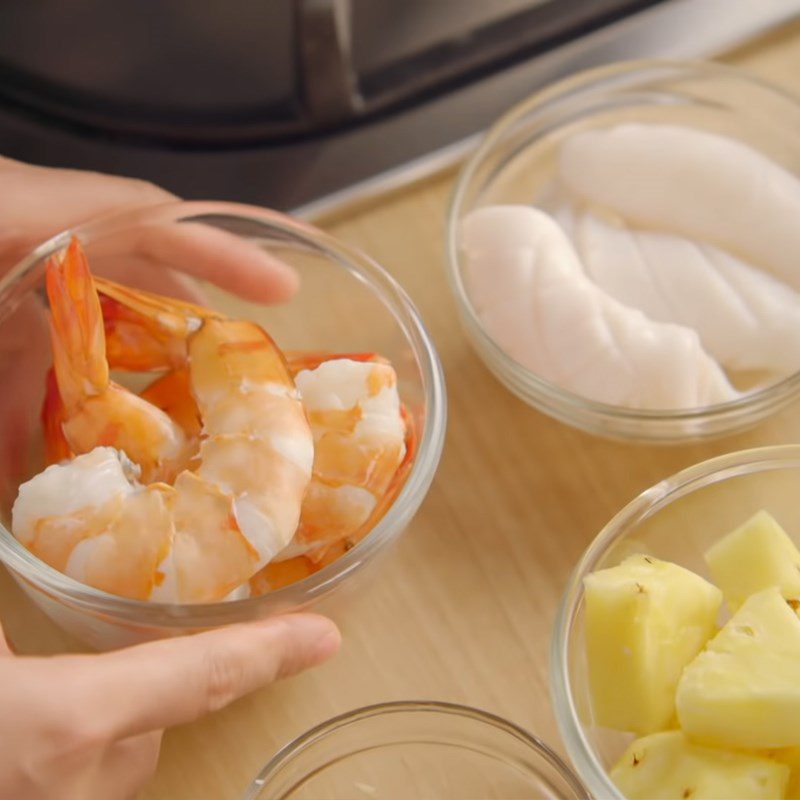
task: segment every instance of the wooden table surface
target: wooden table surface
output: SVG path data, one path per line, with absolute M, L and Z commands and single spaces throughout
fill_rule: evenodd
M 391 271 L 410 293 L 433 335 L 444 365 L 449 393 L 449 426 L 443 459 L 429 496 L 405 535 L 342 621 L 344 645 L 340 655 L 326 666 L 259 692 L 206 719 L 166 734 L 159 770 L 143 800 L 236 800 L 273 751 L 306 729 L 331 716 L 364 704 L 401 699 L 437 699 L 471 704 L 510 718 L 561 749 L 549 700 L 547 661 L 551 624 L 567 575 L 584 548 L 607 520 L 640 491 L 677 470 L 714 455 L 753 446 L 799 440 L 800 406 L 792 407 L 751 432 L 701 445 L 662 448 L 609 442 L 575 431 L 530 409 L 498 384 L 474 355 L 459 328 L 444 274 L 443 223 L 453 177 L 449 173 L 322 222 L 331 233 L 365 250 Z M 800 93 L 800 24 L 792 25 L 725 58 Z M 21 594 L 4 572 L 0 577 L 0 612 L 12 637 L 27 652 L 55 651 L 71 645 Z

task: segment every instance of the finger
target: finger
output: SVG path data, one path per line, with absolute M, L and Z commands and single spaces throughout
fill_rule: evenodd
M 161 731 L 155 731 L 115 742 L 108 749 L 99 766 L 98 773 L 98 783 L 93 786 L 94 797 L 117 800 L 134 800 L 142 789 L 150 780 L 156 772 L 162 735 Z
M 144 253 L 152 257 L 173 263 L 176 268 L 202 279 L 208 280 L 241 296 L 259 302 L 283 302 L 291 298 L 300 286 L 296 271 L 252 242 L 224 231 L 203 224 L 182 224 L 178 225 L 153 227 L 141 241 Z M 172 261 L 172 252 L 181 252 L 181 261 Z
M 213 283 L 247 299 L 259 302 L 274 303 L 286 301 L 295 294 L 299 286 L 299 278 L 296 271 L 251 241 L 201 223 L 140 225 L 131 230 L 106 241 L 97 242 L 93 247 L 95 251 L 120 256 L 129 253 L 167 264 L 178 270 Z
M 95 273 L 111 280 L 145 291 L 179 299 L 200 305 L 208 305 L 209 301 L 199 284 L 187 275 L 172 268 L 168 263 L 155 261 L 145 257 L 129 255 L 125 257 L 98 259 L 92 263 Z
M 14 182 L 14 219 L 22 221 L 22 230 L 34 238 L 28 243 L 31 247 L 60 231 L 93 220 L 175 200 L 174 195 L 146 181 L 79 170 L 59 169 L 17 164 L 10 169 L 18 169 L 17 175 L 24 175 L 24 180 L 17 176 Z M 9 173 L 8 165 L 2 164 L 4 172 Z
M 233 626 L 195 635 L 150 643 L 88 659 L 83 670 L 76 670 L 75 679 L 82 681 L 87 702 L 104 711 L 114 737 L 120 738 L 191 721 L 279 678 L 288 676 L 320 663 L 335 653 L 341 641 L 336 625 L 324 617 L 310 614 L 293 614 L 253 623 Z

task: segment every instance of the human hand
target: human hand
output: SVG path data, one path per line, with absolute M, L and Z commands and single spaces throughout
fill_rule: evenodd
M 318 615 L 296 614 L 155 642 L 100 655 L 68 655 L 43 658 L 15 656 L 5 644 L 0 630 L 0 797 L 22 800 L 131 800 L 154 773 L 163 728 L 188 722 L 219 709 L 259 687 L 318 664 L 335 653 L 341 640 L 334 623 Z
M 298 277 L 292 269 L 247 240 L 206 225 L 191 223 L 137 224 L 105 240 L 93 242 L 87 249 L 93 271 L 137 287 L 202 303 L 204 299 L 183 274 L 206 279 L 248 299 L 261 302 L 280 302 L 289 299 L 298 288 Z M 36 246 L 59 232 L 92 219 L 177 200 L 173 194 L 143 181 L 74 170 L 43 168 L 0 157 L 0 277 Z M 0 310 L 0 316 L 13 315 L 3 321 L 0 338 L 0 385 L 5 388 L 0 399 L 0 505 L 11 503 L 19 483 L 30 475 L 32 431 L 38 426 L 38 416 L 44 392 L 44 375 L 50 363 L 49 333 L 42 303 L 31 294 L 15 310 L 7 306 Z
M 101 273 L 123 279 L 135 274 L 135 285 L 168 294 L 176 293 L 170 284 L 182 285 L 173 269 L 210 281 L 251 300 L 262 302 L 280 302 L 290 298 L 298 288 L 298 278 L 293 270 L 251 243 L 223 231 L 199 224 L 168 225 L 142 225 L 124 236 L 115 237 L 110 252 L 97 246 L 90 257 L 100 259 Z M 145 181 L 84 171 L 38 167 L 0 157 L 0 277 L 36 246 L 57 233 L 98 217 L 177 200 L 171 193 Z
M 133 796 L 155 768 L 162 728 L 189 721 L 216 709 L 259 686 L 322 661 L 338 649 L 339 635 L 332 623 L 320 617 L 297 615 L 141 646 L 100 656 L 15 657 L 0 639 L 0 798 L 19 800 L 124 800 Z M 271 303 L 286 300 L 298 289 L 296 273 L 248 241 L 202 224 L 148 224 L 91 245 L 90 259 L 100 273 L 148 290 L 197 299 L 181 272 L 212 281 L 251 300 Z M 170 202 L 176 198 L 162 189 L 140 181 L 70 170 L 47 169 L 0 158 L 0 277 L 34 247 L 59 232 L 97 217 Z M 31 428 L 36 423 L 50 347 L 43 308 L 38 298 L 29 294 L 4 323 L 0 349 L 0 382 L 5 388 L 0 406 L 0 499 L 7 507 L 27 469 Z

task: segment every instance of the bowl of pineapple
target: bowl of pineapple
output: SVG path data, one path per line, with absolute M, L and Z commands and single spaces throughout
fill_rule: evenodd
M 773 800 L 800 798 L 800 453 L 800 444 L 739 451 L 689 468 L 648 489 L 617 514 L 590 545 L 572 575 L 556 619 L 551 652 L 551 690 L 559 728 L 576 771 L 592 796 L 612 800 Z

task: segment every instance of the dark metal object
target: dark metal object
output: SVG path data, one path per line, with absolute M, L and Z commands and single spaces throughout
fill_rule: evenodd
M 276 0 L 270 2 L 165 0 L 143 12 L 140 0 L 116 0 L 112 7 L 103 0 L 87 0 L 79 5 L 31 0 L 28 12 L 13 0 L 0 5 L 0 105 L 85 136 L 108 137 L 134 145 L 191 148 L 225 148 L 274 145 L 358 125 L 449 91 L 665 0 L 530 0 L 511 2 L 502 18 L 489 13 L 493 3 L 479 0 Z M 393 43 L 395 58 L 385 59 L 369 49 L 359 57 L 359 44 Z M 45 30 L 64 30 L 57 47 L 41 47 L 41 24 Z M 400 47 L 390 26 L 402 23 L 410 41 Z M 438 36 L 425 39 L 425 25 L 437 21 Z M 459 26 L 461 14 L 473 14 L 472 27 Z M 143 40 L 126 36 L 123 25 L 130 25 Z M 251 34 L 254 28 L 265 38 L 262 42 Z M 46 9 L 56 18 L 43 19 Z M 76 20 L 75 8 L 84 8 Z M 413 47 L 418 38 L 426 45 Z
M 800 12 L 800 0 L 539 0 L 405 0 L 395 3 L 367 0 L 275 0 L 257 4 L 234 0 L 169 0 L 144 7 L 138 0 L 87 0 L 69 4 L 43 0 L 6 0 L 0 7 L 0 153 L 38 163 L 128 174 L 155 181 L 186 197 L 216 197 L 293 208 L 454 144 L 486 127 L 500 112 L 538 87 L 572 71 L 621 58 L 652 56 L 683 57 L 708 54 Z M 139 18 L 154 15 L 149 28 Z
M 310 125 L 327 126 L 346 121 L 358 115 L 363 106 L 352 64 L 351 39 L 351 9 L 349 0 L 296 0 L 296 51 L 299 55 L 298 72 L 301 78 L 306 111 Z

